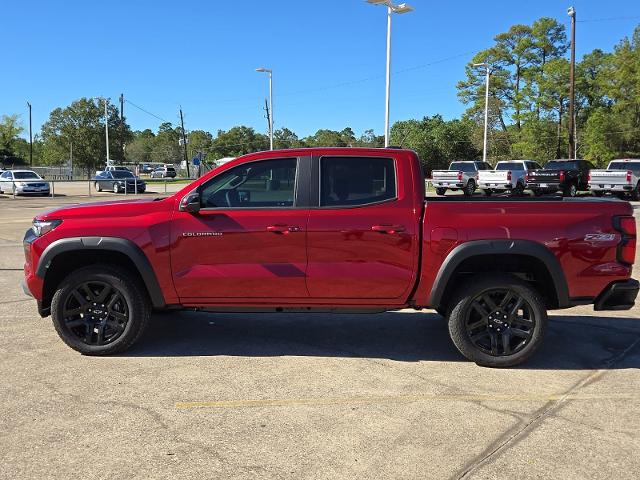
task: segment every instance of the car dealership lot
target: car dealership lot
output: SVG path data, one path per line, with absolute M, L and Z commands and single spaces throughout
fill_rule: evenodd
M 34 304 L 21 291 L 22 237 L 36 212 L 69 203 L 125 197 L 111 193 L 93 194 L 72 191 L 52 199 L 0 197 L 0 368 L 2 416 L 0 422 L 0 478 L 508 478 L 637 478 L 640 461 L 640 308 L 600 315 L 587 306 L 554 313 L 543 349 L 523 367 L 501 370 L 481 368 L 462 359 L 449 340 L 444 321 L 433 312 L 397 312 L 380 315 L 255 315 L 182 312 L 156 315 L 142 342 L 121 356 L 102 358 L 83 357 L 66 347 L 56 335 L 49 319 L 39 319 Z

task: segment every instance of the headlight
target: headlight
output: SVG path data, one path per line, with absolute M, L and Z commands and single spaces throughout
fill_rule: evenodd
M 15 182 L 15 185 L 19 187 L 25 187 L 26 184 L 23 182 Z
M 62 223 L 62 220 L 52 220 L 46 221 L 38 220 L 34 220 L 33 223 L 32 229 L 37 238 L 45 234 L 54 229 Z

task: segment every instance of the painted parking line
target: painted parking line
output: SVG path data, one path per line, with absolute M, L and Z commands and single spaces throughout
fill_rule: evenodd
M 500 402 L 514 402 L 531 401 L 542 402 L 564 400 L 640 400 L 640 393 L 618 393 L 590 394 L 586 393 L 574 394 L 560 393 L 556 394 L 529 394 L 507 395 L 481 394 L 426 394 L 375 396 L 347 397 L 303 398 L 273 399 L 235 400 L 178 402 L 174 405 L 179 409 L 221 408 L 279 407 L 284 406 L 315 406 L 353 404 L 391 403 L 403 403 L 441 401 L 450 402 L 458 401 L 467 402 L 481 402 L 485 401 Z

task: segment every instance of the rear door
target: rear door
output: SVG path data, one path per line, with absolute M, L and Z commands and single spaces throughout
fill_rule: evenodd
M 310 158 L 285 157 L 243 163 L 218 174 L 200 187 L 201 209 L 197 214 L 176 211 L 172 222 L 171 245 L 171 261 L 175 287 L 182 303 L 248 303 L 277 301 L 281 299 L 308 297 L 305 281 L 306 262 L 306 239 Z
M 418 250 L 419 224 L 413 203 L 412 178 L 409 163 L 398 169 L 398 160 L 387 156 L 329 156 L 313 158 L 312 186 L 318 186 L 312 189 L 307 238 L 308 250 L 307 285 L 311 299 L 335 299 L 359 301 L 375 299 L 389 304 L 400 303 L 406 299 L 413 284 Z

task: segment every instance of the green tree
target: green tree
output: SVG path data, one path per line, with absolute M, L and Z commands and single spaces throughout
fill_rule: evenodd
M 234 157 L 257 151 L 266 150 L 269 148 L 269 140 L 268 136 L 257 132 L 251 127 L 241 126 L 236 126 L 227 131 L 219 130 L 216 138 L 213 139 L 212 143 L 210 160 L 214 160 L 225 157 Z
M 103 104 L 93 99 L 82 98 L 75 101 L 68 107 L 54 109 L 42 128 L 43 152 L 43 162 L 52 165 L 60 165 L 68 162 L 71 143 L 73 143 L 73 157 L 74 165 L 80 166 L 90 175 L 94 169 L 104 166 L 106 159 L 106 154 Z M 118 132 L 121 127 L 125 134 L 130 135 L 130 130 L 128 125 L 121 126 L 117 108 L 113 105 L 108 104 L 108 123 L 110 131 Z M 124 160 L 124 152 L 119 148 L 120 140 L 117 135 L 110 135 L 109 149 L 111 159 L 117 162 Z
M 17 150 L 19 139 L 19 135 L 25 130 L 20 123 L 18 115 L 13 115 L 3 115 L 0 119 L 0 157 L 4 158 L 7 157 L 17 157 Z

